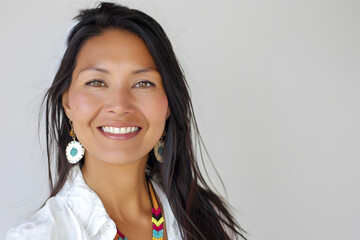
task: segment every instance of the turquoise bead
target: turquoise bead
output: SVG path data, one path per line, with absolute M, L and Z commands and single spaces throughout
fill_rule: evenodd
M 163 153 L 163 148 L 161 145 L 158 149 L 158 153 L 161 157 Z
M 78 151 L 75 147 L 73 147 L 70 152 L 71 156 L 73 156 L 73 157 L 77 155 Z

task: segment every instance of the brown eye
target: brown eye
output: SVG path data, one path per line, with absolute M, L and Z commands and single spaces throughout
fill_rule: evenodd
M 135 85 L 136 88 L 148 88 L 152 86 L 154 86 L 154 84 L 148 81 L 141 81 L 143 82 L 139 82 L 136 84 Z
M 93 80 L 85 84 L 87 85 L 97 87 L 104 87 L 105 85 L 105 83 L 101 80 Z

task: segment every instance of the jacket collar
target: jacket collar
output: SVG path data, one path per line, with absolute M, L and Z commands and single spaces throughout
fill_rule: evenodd
M 106 239 L 113 239 L 116 234 L 116 225 L 108 215 L 102 202 L 98 196 L 85 182 L 81 171 L 79 165 L 76 165 L 71 168 L 66 182 L 61 190 L 58 194 L 66 198 L 67 204 L 74 214 L 76 218 L 86 231 L 91 239 L 96 239 L 101 236 L 106 236 L 105 240 Z

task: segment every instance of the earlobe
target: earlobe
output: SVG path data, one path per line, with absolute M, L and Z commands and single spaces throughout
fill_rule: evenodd
M 69 119 L 70 120 L 72 120 L 71 113 L 71 107 L 70 109 L 68 94 L 68 90 L 66 91 L 62 94 L 62 105 L 64 109 L 65 113 Z

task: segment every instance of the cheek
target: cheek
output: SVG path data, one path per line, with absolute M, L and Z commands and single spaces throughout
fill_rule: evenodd
M 160 95 L 162 96 L 157 96 L 153 98 L 149 99 L 141 104 L 141 107 L 142 111 L 149 122 L 155 124 L 159 124 L 163 125 L 165 123 L 167 116 L 168 105 L 168 101 L 166 95 Z
M 98 97 L 79 91 L 72 91 L 74 92 L 69 92 L 69 105 L 70 105 L 74 120 L 76 119 L 78 120 L 82 120 L 89 119 L 89 117 L 93 116 L 97 111 L 98 106 L 100 102 L 98 98 Z

